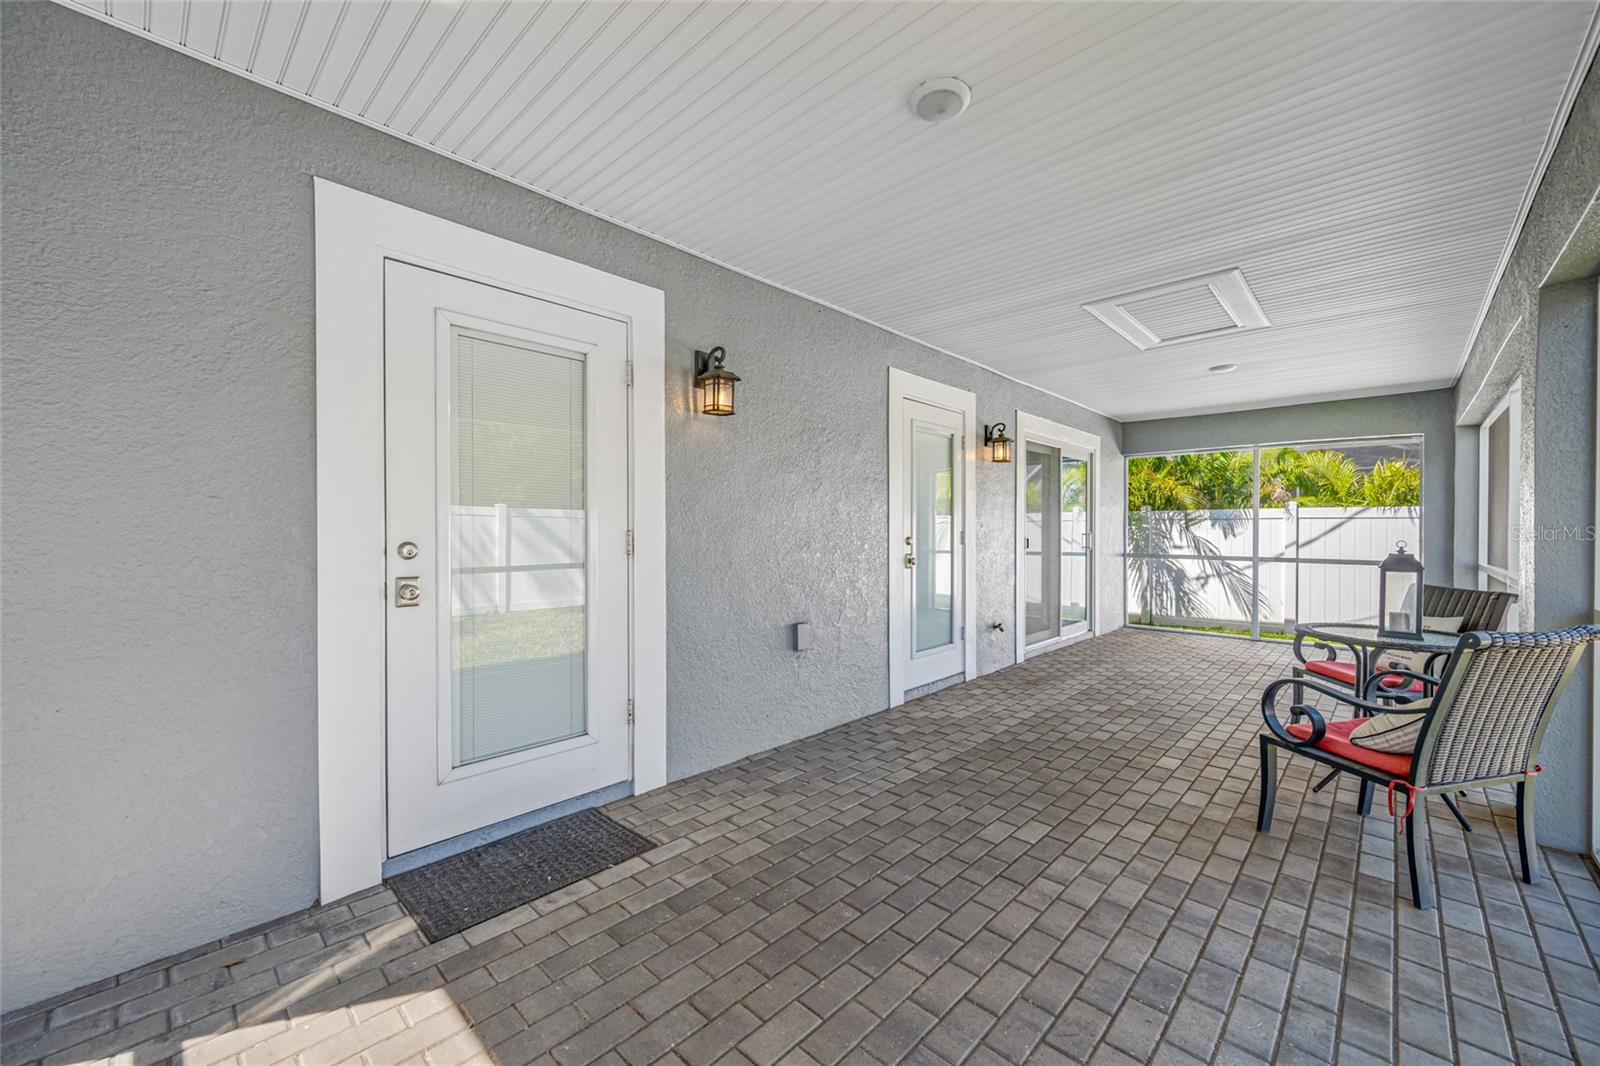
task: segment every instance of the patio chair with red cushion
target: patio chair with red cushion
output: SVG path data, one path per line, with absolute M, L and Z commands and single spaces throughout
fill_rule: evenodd
M 1270 831 L 1277 784 L 1277 754 L 1282 749 L 1357 776 L 1367 785 L 1386 788 L 1391 816 L 1403 819 L 1413 901 L 1423 910 L 1433 907 L 1432 877 L 1428 869 L 1427 826 L 1424 809 L 1427 798 L 1469 788 L 1511 783 L 1515 785 L 1521 877 L 1531 885 L 1538 877 L 1534 817 L 1535 777 L 1541 770 L 1537 761 L 1544 730 L 1585 649 L 1600 636 L 1600 626 L 1588 625 L 1552 632 L 1475 632 L 1463 634 L 1437 682 L 1438 692 L 1401 709 L 1371 699 L 1383 678 L 1374 677 L 1362 697 L 1344 689 L 1304 679 L 1285 678 L 1266 687 L 1261 707 L 1269 732 L 1260 736 L 1261 785 L 1257 831 Z M 1330 721 L 1316 708 L 1303 702 L 1293 703 L 1284 722 L 1275 704 L 1283 690 L 1308 688 L 1354 708 L 1359 717 Z M 1401 675 L 1433 682 L 1428 676 L 1401 668 Z
M 1435 631 L 1459 633 L 1500 630 L 1516 595 L 1507 592 L 1432 585 L 1423 586 L 1424 627 Z M 1386 701 L 1410 702 L 1433 694 L 1437 686 L 1437 675 L 1448 655 L 1426 656 L 1416 652 L 1385 652 L 1385 671 L 1375 682 L 1374 695 Z M 1313 646 L 1326 653 L 1324 659 L 1306 658 L 1303 639 L 1295 640 L 1294 653 L 1299 662 L 1292 668 L 1291 675 L 1299 680 L 1311 675 L 1324 682 L 1354 688 L 1357 681 L 1357 665 L 1349 659 L 1339 659 L 1333 645 L 1313 641 Z M 1471 827 L 1448 794 L 1443 801 L 1466 831 Z M 1371 786 L 1365 783 L 1361 787 L 1360 811 L 1364 816 L 1370 809 Z M 1319 792 L 1339 777 L 1336 769 L 1321 779 L 1313 790 Z M 1295 702 L 1304 702 L 1303 687 L 1296 687 Z M 1392 666 L 1404 667 L 1399 673 L 1386 668 Z

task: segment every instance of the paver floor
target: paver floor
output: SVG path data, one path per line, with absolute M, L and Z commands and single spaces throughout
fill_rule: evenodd
M 1090 1062 L 1600 1062 L 1600 888 L 1584 859 L 1546 850 L 1542 883 L 1527 887 L 1512 876 L 1515 841 L 1510 794 L 1470 792 L 1462 804 L 1475 830 L 1464 834 L 1441 805 L 1431 821 L 1440 908 L 1418 912 L 1397 885 L 1393 822 L 1355 816 L 1353 784 L 1311 795 L 1312 764 L 1286 758 L 1274 831 L 1254 832 L 1258 692 L 1288 668 L 1285 646 L 1126 629 L 611 806 L 607 812 L 661 844 L 643 857 L 429 946 L 382 889 L 309 911 L 84 988 L 3 1020 L 5 1062 L 231 1063 L 476 1062 L 584 1064 Z

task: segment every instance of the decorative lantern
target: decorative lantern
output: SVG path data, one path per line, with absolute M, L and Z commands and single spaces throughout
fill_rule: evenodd
M 722 346 L 717 346 L 707 352 L 696 351 L 696 385 L 701 393 L 703 414 L 726 416 L 735 414 L 735 383 L 742 379 L 724 367 L 726 352 Z
M 1379 584 L 1378 597 L 1379 613 L 1378 636 L 1402 639 L 1421 640 L 1423 625 L 1422 605 L 1423 567 L 1419 559 L 1407 552 L 1405 542 L 1400 541 L 1395 549 L 1379 566 Z
M 1006 427 L 1004 423 L 999 423 L 985 427 L 985 444 L 990 450 L 990 461 L 997 463 L 1008 463 L 1012 461 L 1012 439 L 1005 434 Z

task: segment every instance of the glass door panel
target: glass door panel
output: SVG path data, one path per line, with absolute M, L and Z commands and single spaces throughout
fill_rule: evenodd
M 1060 534 L 1062 514 L 1058 506 L 1061 454 L 1057 448 L 1029 442 L 1025 450 L 1025 486 L 1023 538 L 1026 642 L 1030 644 L 1055 638 L 1060 632 L 1061 579 Z
M 955 641 L 954 602 L 956 556 L 954 540 L 954 466 L 957 448 L 956 435 L 943 427 L 913 423 L 912 461 L 913 537 L 912 552 L 916 560 L 913 578 L 913 654 L 948 646 Z
M 451 722 L 456 767 L 585 734 L 586 580 L 585 364 L 582 359 L 541 351 L 519 340 L 456 328 L 453 332 L 450 419 L 449 561 L 451 585 Z
M 1059 628 L 1067 629 L 1087 623 L 1089 607 L 1091 526 L 1090 522 L 1088 460 L 1062 454 L 1060 461 L 1060 599 Z

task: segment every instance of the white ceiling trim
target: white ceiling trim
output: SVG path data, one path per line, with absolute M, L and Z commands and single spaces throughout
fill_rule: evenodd
M 146 30 L 74 0 L 51 0 L 57 4 L 211 66 L 269 88 L 302 102 L 401 140 L 604 221 L 666 245 L 714 265 L 808 301 L 898 337 L 979 368 L 1011 382 L 1114 421 L 1120 420 L 1080 400 L 1022 379 L 983 362 L 941 346 L 785 284 L 704 253 L 663 236 L 498 171 L 446 149 L 384 125 L 363 115 L 354 114 L 277 82 L 174 43 Z
M 1243 410 L 1270 408 L 1378 397 L 1393 397 L 1397 391 L 1390 387 L 1369 386 L 1330 390 L 1311 399 L 1291 399 L 1283 403 L 1243 409 L 1227 403 L 1186 405 L 1180 409 L 1159 410 L 1133 418 L 1119 419 L 1124 424 L 1192 416 L 1237 413 Z M 1454 379 L 1443 378 L 1420 381 L 1409 387 L 1407 392 L 1425 392 L 1454 387 Z M 1401 436 L 1405 431 L 1396 431 Z

